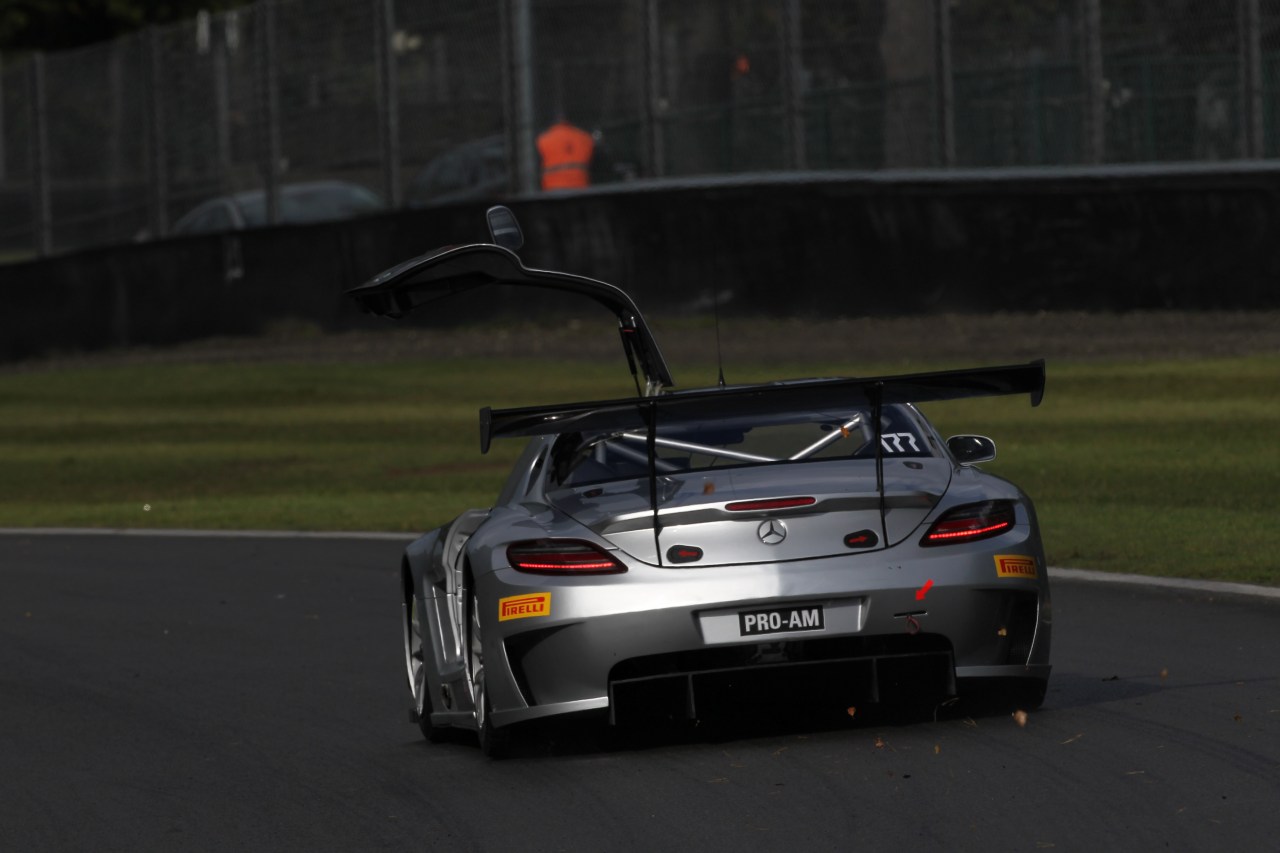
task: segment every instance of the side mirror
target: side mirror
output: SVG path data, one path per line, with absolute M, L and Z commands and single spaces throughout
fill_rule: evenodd
M 990 438 L 976 435 L 957 435 L 947 439 L 947 447 L 957 462 L 963 465 L 970 465 L 990 461 L 996 458 L 996 445 Z
M 506 206 L 496 205 L 486 210 L 486 218 L 492 242 L 497 245 L 513 252 L 517 251 L 523 246 L 523 237 L 521 229 L 513 213 Z

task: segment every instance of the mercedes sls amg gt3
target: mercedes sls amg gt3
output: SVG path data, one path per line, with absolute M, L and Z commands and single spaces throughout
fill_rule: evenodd
M 594 709 L 616 725 L 658 717 L 697 718 L 763 701 L 799 708 L 897 702 L 944 702 L 969 684 L 993 685 L 1028 709 L 1042 703 L 1050 671 L 1050 591 L 1033 502 L 1018 487 L 976 466 L 995 457 L 994 442 L 976 434 L 942 438 L 915 404 L 978 396 L 1026 394 L 1036 406 L 1044 393 L 1044 362 L 869 378 L 806 379 L 678 391 L 647 324 L 626 292 L 598 280 L 526 267 L 516 253 L 524 239 L 509 209 L 489 210 L 491 242 L 447 247 L 402 263 L 349 292 L 368 312 L 397 318 L 432 298 L 494 284 L 565 291 L 593 299 L 614 314 L 638 393 L 630 398 L 479 411 L 482 453 L 496 440 L 521 437 L 529 441 L 491 507 L 470 509 L 409 545 L 402 560 L 403 650 L 413 718 L 430 741 L 450 727 L 475 730 L 486 755 L 506 750 L 513 723 Z

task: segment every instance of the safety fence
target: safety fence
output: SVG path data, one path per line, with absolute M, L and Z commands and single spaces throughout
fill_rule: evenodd
M 733 3 L 648 0 L 261 0 L 248 6 L 66 52 L 0 57 L 0 260 L 164 236 L 205 200 L 256 190 L 261 222 L 291 221 L 290 188 L 336 179 L 377 192 L 333 213 L 525 194 L 537 188 L 536 134 L 559 114 L 599 134 L 597 181 L 786 170 L 865 170 L 1261 159 L 1280 154 L 1280 0 L 963 0 L 742 0 Z M 255 224 L 219 222 L 212 207 L 179 231 Z
M 779 171 L 747 181 L 704 178 L 653 180 L 640 189 L 603 189 L 572 194 L 532 193 L 511 202 L 526 235 L 521 257 L 528 266 L 584 274 L 614 283 L 632 295 L 648 316 L 809 318 L 914 316 L 941 313 L 1007 315 L 1010 339 L 1023 336 L 1017 315 L 1048 311 L 1274 311 L 1280 308 L 1280 246 L 1271 227 L 1280 219 L 1280 163 L 1217 165 L 916 171 L 911 178 L 897 173 L 811 173 L 801 180 Z M 388 320 L 364 316 L 344 291 L 431 247 L 486 240 L 485 202 L 470 202 L 295 227 L 210 234 L 96 248 L 6 266 L 0 279 L 6 309 L 0 312 L 0 362 L 54 353 L 269 333 L 273 328 L 388 328 Z M 603 319 L 599 307 L 511 288 L 460 293 L 393 325 L 437 327 L 509 318 L 564 324 L 567 316 Z

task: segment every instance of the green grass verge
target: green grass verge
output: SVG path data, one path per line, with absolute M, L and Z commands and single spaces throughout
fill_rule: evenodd
M 984 468 L 1021 484 L 1036 500 L 1050 563 L 1143 574 L 1280 584 L 1280 525 L 1275 522 L 1274 496 L 1280 489 L 1280 397 L 1280 357 L 1144 364 L 1051 366 L 1045 400 L 1039 409 L 1009 404 L 1012 400 L 965 401 L 929 407 L 929 413 L 942 432 L 981 431 L 996 439 L 1001 455 Z
M 477 410 L 487 404 L 510 406 L 629 395 L 617 365 L 503 360 L 366 364 L 279 364 L 103 366 L 0 375 L 0 527 L 55 526 L 420 531 L 446 521 L 463 508 L 489 505 L 520 445 L 499 441 L 486 457 L 478 453 Z M 1051 364 L 1045 402 L 1034 410 L 1020 397 L 933 404 L 928 412 L 943 433 L 977 432 L 996 439 L 1001 455 L 985 469 L 1020 483 L 1037 501 L 1051 563 L 1118 571 L 1280 584 L 1280 532 L 1271 502 L 1279 491 L 1280 356 L 1241 359 L 1120 364 Z M 735 382 L 791 375 L 837 375 L 855 372 L 852 366 L 826 364 L 735 370 Z M 713 367 L 681 371 L 685 386 L 714 382 Z

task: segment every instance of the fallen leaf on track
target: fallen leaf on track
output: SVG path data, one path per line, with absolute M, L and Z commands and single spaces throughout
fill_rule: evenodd
M 1012 713 L 1012 717 L 1019 727 L 1026 727 L 1028 716 L 1024 710 L 1019 709 Z

